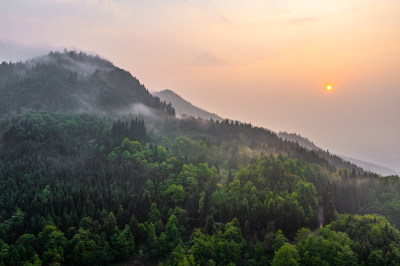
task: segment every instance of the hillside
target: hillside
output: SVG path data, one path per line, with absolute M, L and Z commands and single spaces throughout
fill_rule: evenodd
M 177 115 L 181 116 L 185 115 L 189 115 L 195 117 L 197 117 L 208 120 L 211 119 L 221 121 L 224 119 L 213 113 L 211 113 L 193 105 L 193 104 L 187 101 L 180 96 L 174 92 L 170 90 L 162 90 L 164 91 L 157 92 L 153 92 L 153 96 L 154 95 L 158 97 L 163 101 L 168 102 L 166 103 L 171 103 L 175 110 Z
M 99 57 L 71 51 L 66 52 L 52 52 L 47 55 L 33 59 L 23 63 L 9 63 L 3 62 L 0 66 L 0 115 L 13 115 L 29 111 L 40 112 L 81 112 L 103 114 L 109 114 L 114 113 L 118 114 L 156 111 L 174 116 L 174 109 L 150 94 L 142 84 L 128 72 L 115 66 L 110 62 Z

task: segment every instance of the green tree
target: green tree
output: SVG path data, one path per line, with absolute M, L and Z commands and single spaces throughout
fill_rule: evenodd
M 185 199 L 185 192 L 183 186 L 181 185 L 172 184 L 166 189 L 165 194 L 169 196 L 171 201 L 176 205 L 177 204 Z
M 6 244 L 1 238 L 0 240 L 0 265 L 7 265 L 9 261 L 9 248 L 8 244 Z
M 275 238 L 273 242 L 272 247 L 274 251 L 278 250 L 281 246 L 288 242 L 288 239 L 283 235 L 282 230 L 277 230 L 277 232 L 275 234 Z
M 104 222 L 103 227 L 104 230 L 107 236 L 110 237 L 114 234 L 116 230 L 118 230 L 116 217 L 115 216 L 113 212 L 110 212 Z
M 205 223 L 204 232 L 204 233 L 209 234 L 210 234 L 210 235 L 215 233 L 216 229 L 214 222 L 214 220 L 212 216 L 207 216 Z
M 122 230 L 119 234 L 117 238 L 116 244 L 113 248 L 118 251 L 118 260 L 122 260 L 122 261 L 128 258 L 133 254 L 135 245 L 134 244 L 134 238 L 132 234 L 128 225 L 126 225 L 124 230 Z
M 52 225 L 46 225 L 43 229 L 38 236 L 41 247 L 43 254 L 43 263 L 45 264 L 56 263 L 60 264 L 64 262 L 64 251 L 67 244 L 67 240 L 63 233 L 54 226 Z
M 23 235 L 19 237 L 15 244 L 15 250 L 18 255 L 14 255 L 14 262 L 20 261 L 21 262 L 29 261 L 33 261 L 34 257 L 34 256 L 37 252 L 37 239 L 34 235 L 30 234 L 23 234 Z
M 368 265 L 377 265 L 375 266 L 385 265 L 385 262 L 382 250 L 373 250 L 368 257 L 368 262 L 367 260 Z
M 175 215 L 171 215 L 168 220 L 165 226 L 165 231 L 161 234 L 159 239 L 160 243 L 160 248 L 161 246 L 163 250 L 164 248 L 164 254 L 167 254 L 173 249 L 182 241 L 181 238 L 181 233 L 179 229 L 178 219 Z
M 298 261 L 300 258 L 297 250 L 296 247 L 288 243 L 286 243 L 280 247 L 275 253 L 272 263 L 273 266 L 284 266 L 295 265 L 299 265 Z
M 160 213 L 157 207 L 157 204 L 153 202 L 151 205 L 150 210 L 148 216 L 148 221 L 153 223 L 156 224 L 160 217 Z
M 76 234 L 70 242 L 72 248 L 71 259 L 73 264 L 80 265 L 100 265 L 105 263 L 111 261 L 112 257 L 108 257 L 109 251 L 102 245 L 102 241 L 100 236 L 92 233 L 88 230 L 79 230 L 78 234 Z

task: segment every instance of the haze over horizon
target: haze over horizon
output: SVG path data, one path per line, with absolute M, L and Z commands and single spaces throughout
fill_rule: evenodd
M 0 61 L 10 61 L 25 60 L 50 50 L 59 50 L 65 48 L 94 52 L 132 73 L 151 91 L 171 89 L 193 104 L 218 115 L 264 127 L 276 131 L 294 132 L 306 137 L 322 148 L 337 153 L 380 164 L 400 171 L 400 125 L 398 118 L 400 111 L 400 59 L 400 19 L 397 14 L 400 9 L 400 2 L 392 0 L 374 1 L 236 1 L 186 1 L 182 0 L 162 1 L 153 0 L 140 3 L 124 0 L 119 1 L 105 0 L 17 0 L 0 3 Z M 323 90 L 327 84 L 333 84 L 333 90 L 328 93 Z

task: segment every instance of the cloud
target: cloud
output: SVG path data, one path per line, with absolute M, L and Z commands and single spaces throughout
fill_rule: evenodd
M 233 23 L 232 20 L 231 20 L 227 17 L 221 14 L 216 14 L 216 18 L 221 22 L 228 24 L 232 24 Z
M 110 13 L 116 16 L 125 16 L 127 13 L 116 3 L 112 0 L 50 0 L 38 0 L 40 1 L 50 3 L 57 3 L 61 4 L 72 5 L 76 7 L 82 7 L 90 9 L 95 8 L 105 12 Z
M 206 52 L 200 55 L 195 58 L 193 63 L 194 65 L 203 66 L 218 66 L 225 65 L 226 63 L 226 61 L 209 52 Z
M 296 25 L 310 23 L 319 21 L 321 19 L 318 17 L 305 17 L 301 18 L 298 18 L 290 20 L 286 23 L 289 25 Z
M 34 57 L 40 56 L 48 53 L 49 51 L 54 50 L 54 47 L 49 46 L 44 44 L 30 45 L 25 45 L 11 41 L 0 40 L 0 62 L 7 61 L 5 62 L 12 61 L 10 62 L 24 61 L 30 59 Z

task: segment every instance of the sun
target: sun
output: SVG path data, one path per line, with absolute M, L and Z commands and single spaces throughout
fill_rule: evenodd
M 327 91 L 331 91 L 332 89 L 332 85 L 327 85 L 326 88 Z

